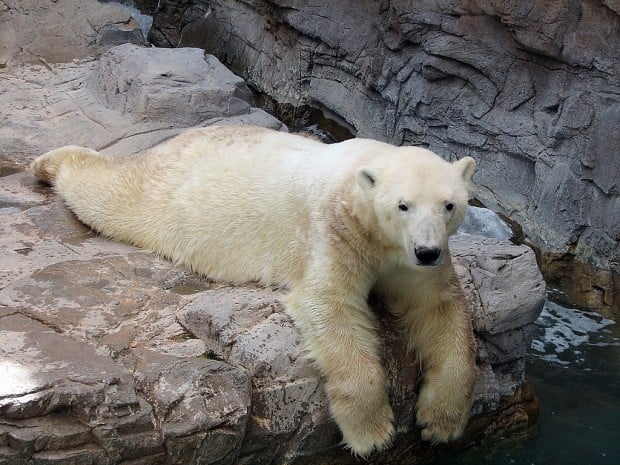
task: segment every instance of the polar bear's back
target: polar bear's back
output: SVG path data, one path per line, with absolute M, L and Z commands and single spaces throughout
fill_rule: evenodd
M 327 195 L 328 177 L 341 176 L 347 165 L 324 153 L 327 146 L 314 140 L 259 128 L 232 127 L 191 131 L 155 150 L 145 161 L 166 167 L 159 177 L 148 181 L 154 222 L 148 230 L 166 231 L 164 239 L 160 231 L 154 239 L 160 242 L 160 252 L 213 278 L 236 282 L 256 280 L 266 284 L 290 284 L 301 276 L 308 254 L 314 216 L 321 213 L 317 206 L 323 203 L 319 198 Z
M 53 183 L 57 191 L 80 220 L 106 235 L 159 253 L 198 272 L 214 278 L 234 282 L 260 281 L 265 284 L 289 285 L 301 277 L 310 249 L 310 242 L 321 222 L 316 219 L 325 213 L 326 199 L 352 168 L 354 156 L 336 156 L 332 147 L 304 137 L 253 127 L 213 127 L 191 130 L 156 147 L 146 154 L 112 159 L 80 147 L 66 147 L 47 153 L 34 162 L 34 171 L 40 178 Z
M 153 149 L 151 155 L 164 163 L 177 161 L 192 172 L 198 165 L 221 178 L 239 177 L 245 184 L 255 179 L 271 178 L 279 182 L 286 176 L 297 176 L 304 186 L 314 186 L 316 181 L 330 175 L 336 175 L 353 163 L 354 156 L 346 157 L 339 156 L 334 157 L 330 146 L 311 138 L 259 127 L 245 126 L 214 126 L 190 130 Z M 196 173 L 201 176 L 206 173 Z

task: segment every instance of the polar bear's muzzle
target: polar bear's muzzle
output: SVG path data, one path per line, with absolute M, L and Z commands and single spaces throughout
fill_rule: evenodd
M 434 266 L 438 264 L 441 260 L 442 250 L 436 247 L 416 247 L 414 250 L 415 256 L 417 260 L 419 265 L 424 266 Z

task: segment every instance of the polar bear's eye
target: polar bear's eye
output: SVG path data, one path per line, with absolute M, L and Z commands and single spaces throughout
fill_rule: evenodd
M 407 211 L 409 210 L 409 206 L 406 204 L 401 202 L 400 204 L 399 202 L 398 208 L 402 211 Z
M 451 212 L 454 208 L 454 204 L 452 203 L 448 203 L 445 205 L 445 209 L 449 212 Z

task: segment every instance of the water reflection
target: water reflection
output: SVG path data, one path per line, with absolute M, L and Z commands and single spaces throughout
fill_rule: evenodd
M 538 330 L 531 347 L 531 355 L 546 361 L 566 366 L 571 365 L 583 365 L 587 362 L 584 351 L 587 346 L 620 346 L 620 338 L 614 335 L 614 330 L 610 327 L 616 324 L 613 320 L 606 318 L 595 312 L 567 308 L 548 300 L 536 324 Z

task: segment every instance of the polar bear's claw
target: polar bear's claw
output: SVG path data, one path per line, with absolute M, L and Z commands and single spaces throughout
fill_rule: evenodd
M 381 452 L 389 448 L 392 444 L 395 431 L 391 421 L 380 425 L 370 425 L 366 431 L 358 431 L 363 428 L 358 428 L 357 432 L 353 434 L 347 434 L 343 441 L 353 454 L 362 458 L 366 458 L 374 452 Z
M 449 442 L 459 438 L 462 434 L 467 421 L 467 416 L 461 412 L 455 411 L 448 413 L 450 410 L 436 406 L 431 406 L 427 408 L 418 406 L 417 419 L 416 423 L 421 429 L 421 438 L 433 444 Z

